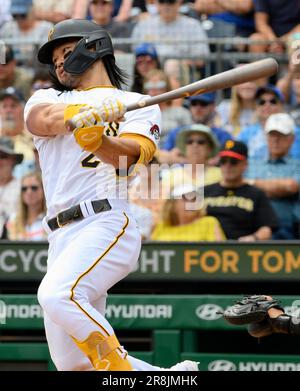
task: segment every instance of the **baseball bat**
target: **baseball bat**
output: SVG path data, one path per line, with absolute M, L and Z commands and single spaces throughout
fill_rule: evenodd
M 175 99 L 188 97 L 192 95 L 197 95 L 222 89 L 229 88 L 233 86 L 265 77 L 268 77 L 274 74 L 278 71 L 278 64 L 276 60 L 272 58 L 268 58 L 248 64 L 208 77 L 196 82 L 192 83 L 171 91 L 152 97 L 143 98 L 136 102 L 128 105 L 126 111 L 130 111 L 157 104 L 163 102 Z M 74 125 L 70 120 L 67 126 L 72 131 L 75 127 Z

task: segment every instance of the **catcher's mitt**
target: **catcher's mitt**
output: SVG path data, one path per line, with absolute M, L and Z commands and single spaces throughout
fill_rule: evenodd
M 241 325 L 260 322 L 268 318 L 268 310 L 271 308 L 275 308 L 279 309 L 283 311 L 278 301 L 271 298 L 267 296 L 261 295 L 253 295 L 249 296 L 245 296 L 242 300 L 238 301 L 232 306 L 226 309 L 223 315 L 225 320 L 232 324 L 237 325 Z

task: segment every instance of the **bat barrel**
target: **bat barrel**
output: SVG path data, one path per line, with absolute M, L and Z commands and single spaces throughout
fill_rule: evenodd
M 133 104 L 128 105 L 127 111 L 130 111 L 169 100 L 188 97 L 192 95 L 196 95 L 221 89 L 229 88 L 235 85 L 255 80 L 261 78 L 268 77 L 274 74 L 278 71 L 278 64 L 276 60 L 272 58 L 261 60 L 227 71 L 217 74 L 196 82 L 184 86 L 172 91 L 167 92 L 155 97 L 148 98 L 144 98 Z

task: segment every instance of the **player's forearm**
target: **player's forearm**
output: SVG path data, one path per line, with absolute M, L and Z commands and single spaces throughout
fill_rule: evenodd
M 136 141 L 122 138 L 123 139 L 103 136 L 102 140 L 102 144 L 100 148 L 94 152 L 94 155 L 98 157 L 102 162 L 113 165 L 117 169 L 126 169 L 135 164 L 138 160 L 140 156 L 140 145 Z
M 299 184 L 294 179 L 290 178 L 283 179 L 256 179 L 253 184 L 258 187 L 265 192 L 268 197 L 273 198 L 281 198 L 290 196 L 296 194 L 299 190 Z
M 33 108 L 29 114 L 26 123 L 28 130 L 33 134 L 37 136 L 46 137 L 51 137 L 59 135 L 63 135 L 72 134 L 65 128 L 64 117 L 64 112 L 67 105 L 58 103 L 60 104 L 51 104 L 39 105 Z

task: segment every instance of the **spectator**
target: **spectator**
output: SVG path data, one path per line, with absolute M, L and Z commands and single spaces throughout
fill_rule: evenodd
M 217 21 L 221 21 L 224 23 L 229 24 L 234 26 L 235 36 L 245 37 L 249 37 L 254 31 L 253 8 L 253 0 L 204 0 L 196 0 L 194 4 L 194 8 L 198 13 L 200 15 L 206 14 L 213 22 Z
M 130 20 L 147 17 L 149 16 L 147 12 L 148 4 L 147 6 L 148 1 L 146 0 L 115 0 L 114 3 L 114 10 L 113 15 L 115 20 L 119 22 L 126 22 Z
M 89 0 L 46 0 L 48 1 L 33 0 L 33 6 L 34 14 L 37 19 L 46 21 L 50 22 L 54 24 L 67 19 L 73 18 L 78 19 L 82 19 L 86 18 L 87 14 L 88 4 Z
M 300 33 L 293 34 L 289 43 L 289 62 L 287 71 L 285 75 L 277 82 L 277 86 L 281 91 L 284 96 L 289 108 L 289 111 L 295 121 L 297 126 L 300 126 L 300 64 L 299 60 L 300 40 Z
M 188 125 L 192 122 L 192 118 L 190 112 L 185 108 L 181 106 L 175 106 L 174 101 L 161 102 L 159 105 L 161 110 L 162 118 L 162 129 L 160 142 L 162 145 L 167 135 L 170 130 L 180 126 Z M 161 70 L 156 69 L 151 71 L 147 74 L 145 78 L 144 89 L 144 93 L 151 96 L 155 96 L 166 92 L 171 90 L 169 79 L 165 73 Z
M 295 134 L 295 129 L 293 121 L 289 115 L 284 113 L 272 114 L 268 119 L 265 126 L 269 156 L 267 160 L 250 159 L 249 166 L 246 175 L 249 180 L 248 182 L 263 190 L 270 200 L 279 219 L 279 229 L 274 235 L 274 239 L 294 239 L 299 238 L 299 223 L 300 219 L 299 206 L 300 165 L 299 160 L 295 160 L 290 157 L 289 152 L 294 140 Z
M 108 31 L 112 38 L 128 38 L 131 36 L 133 25 L 131 22 L 118 22 L 112 18 L 113 4 L 113 0 L 89 0 L 89 10 L 92 20 Z M 118 51 L 130 52 L 130 44 L 115 44 L 114 49 Z
M 6 22 L 11 20 L 10 7 L 10 1 L 12 0 L 3 0 L 1 1 L 0 16 L 0 28 Z
M 162 208 L 162 201 L 164 198 L 159 172 L 160 167 L 157 160 L 154 157 L 152 161 L 148 166 L 142 166 L 137 176 L 130 185 L 128 194 L 131 210 L 137 221 L 143 239 L 150 239 L 153 228 L 159 221 Z
M 206 216 L 205 208 L 195 208 L 192 206 L 196 204 L 199 193 L 197 196 L 196 188 L 190 185 L 182 186 L 183 185 L 174 187 L 171 195 L 171 199 L 166 200 L 163 210 L 162 220 L 155 228 L 152 235 L 152 240 L 167 241 L 218 241 L 225 240 L 225 236 L 217 219 L 210 216 Z
M 13 172 L 14 166 L 21 163 L 23 159 L 23 155 L 14 152 L 14 145 L 12 140 L 4 137 L 0 137 L 0 238 L 5 240 L 6 234 L 5 225 L 11 215 L 15 211 L 20 190 L 20 185 L 18 180 L 13 176 Z
M 222 145 L 226 141 L 232 138 L 230 134 L 224 130 L 218 127 L 217 123 L 221 120 L 217 119 L 217 114 L 215 108 L 215 103 L 216 95 L 213 93 L 206 93 L 204 94 L 191 96 L 189 99 L 189 109 L 191 113 L 192 117 L 192 123 L 197 124 L 203 124 L 211 128 L 212 132 L 220 145 Z M 162 147 L 163 151 L 159 151 L 159 160 L 162 162 L 182 162 L 178 154 L 178 150 L 174 149 L 175 148 L 176 140 L 177 135 L 181 128 L 176 128 L 169 132 L 165 141 Z
M 284 111 L 284 98 L 280 90 L 270 84 L 269 86 L 262 87 L 257 90 L 255 98 L 256 100 L 256 111 L 257 121 L 256 123 L 245 128 L 241 131 L 237 138 L 248 146 L 248 153 L 250 158 L 266 159 L 268 155 L 268 151 L 266 137 L 264 130 L 265 123 L 271 114 L 279 113 Z M 291 157 L 298 159 L 300 158 L 300 129 L 296 128 L 295 130 L 296 134 L 295 141 L 290 151 Z
M 255 23 L 257 32 L 250 36 L 253 41 L 274 41 L 272 44 L 268 45 L 264 43 L 259 43 L 251 45 L 250 50 L 256 53 L 264 53 L 268 51 L 271 53 L 285 53 L 285 45 L 289 39 L 291 34 L 300 31 L 300 2 L 297 0 L 254 0 L 255 10 Z
M 24 130 L 24 122 L 23 118 L 24 112 L 24 103 L 20 94 L 18 91 L 12 88 L 9 88 L 0 92 L 0 136 L 9 137 L 13 138 L 15 152 L 22 154 L 24 158 L 22 164 L 18 164 L 15 168 L 13 173 L 16 178 L 21 178 L 22 176 L 33 168 L 34 162 L 33 144 L 31 135 Z
M 13 87 L 21 92 L 21 93 L 26 100 L 30 97 L 30 90 L 31 86 L 32 78 L 30 74 L 20 67 L 17 67 L 17 63 L 14 57 L 14 53 L 12 47 L 8 45 L 5 45 L 5 64 L 0 64 L 0 90 L 5 89 L 9 87 Z
M 48 22 L 36 20 L 32 9 L 32 0 L 11 0 L 11 13 L 14 19 L 4 24 L 0 30 L 0 39 L 7 40 L 14 40 L 16 43 L 13 48 L 18 51 L 18 62 L 21 64 L 30 68 L 34 65 L 34 61 L 36 49 L 36 45 L 39 45 L 47 41 L 48 33 L 51 28 L 52 24 Z
M 158 57 L 157 52 L 154 45 L 150 43 L 144 43 L 136 47 L 135 52 L 135 57 L 136 57 L 134 69 L 134 77 L 133 84 L 130 91 L 141 93 L 143 93 L 144 89 L 144 81 L 145 77 L 149 71 L 156 69 L 162 69 Z
M 22 178 L 21 187 L 21 193 L 19 197 L 19 202 L 17 212 L 12 215 L 7 225 L 8 236 L 10 240 L 24 240 L 33 241 L 46 240 L 46 234 L 42 226 L 42 221 L 45 215 L 45 199 L 43 189 L 41 176 L 39 172 L 28 174 Z
M 256 121 L 255 112 L 255 95 L 257 88 L 256 83 L 252 82 L 249 82 L 234 86 L 232 89 L 231 99 L 222 101 L 218 106 L 216 110 L 220 118 L 221 127 L 236 137 L 238 135 L 241 129 L 252 124 Z
M 31 89 L 31 95 L 36 91 L 40 89 L 47 89 L 53 87 L 52 82 L 48 71 L 40 69 L 41 70 L 36 71 L 32 80 Z
M 185 160 L 186 165 L 182 166 L 177 165 L 169 170 L 163 170 L 162 172 L 163 186 L 166 187 L 166 184 L 170 183 L 171 185 L 185 183 L 192 183 L 196 188 L 203 187 L 204 184 L 209 184 L 217 182 L 220 180 L 220 170 L 218 167 L 208 166 L 208 160 L 216 155 L 219 148 L 219 144 L 209 127 L 199 124 L 184 126 L 176 137 L 176 147 Z
M 236 239 L 240 241 L 247 241 L 266 240 L 271 238 L 272 230 L 276 228 L 277 224 L 276 215 L 263 191 L 246 183 L 243 178 L 247 165 L 247 146 L 241 142 L 229 140 L 224 145 L 220 153 L 220 165 L 222 178 L 220 182 L 205 187 L 205 203 L 208 215 L 216 217 L 219 221 L 226 235 L 227 239 Z
M 192 18 L 180 14 L 179 9 L 181 4 L 181 0 L 158 0 L 158 10 L 159 14 L 138 22 L 133 30 L 132 39 L 142 42 L 149 41 L 149 37 L 155 44 L 160 58 L 186 58 L 201 59 L 209 54 L 209 48 L 207 42 L 199 43 L 191 42 L 196 38 L 200 40 L 207 40 L 206 34 L 202 27 L 200 22 Z M 163 43 L 162 38 L 172 41 L 169 43 Z M 175 39 L 185 40 L 185 42 L 174 42 Z

